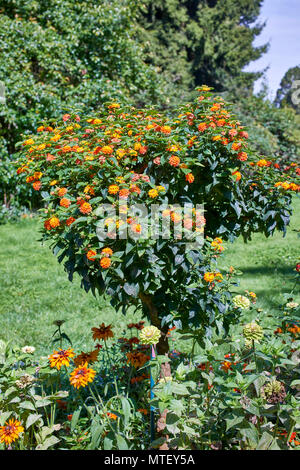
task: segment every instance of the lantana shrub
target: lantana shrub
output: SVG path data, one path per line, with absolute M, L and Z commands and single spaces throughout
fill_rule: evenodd
M 123 309 L 124 314 L 130 306 L 142 307 L 152 324 L 162 330 L 163 334 L 158 345 L 159 354 L 168 351 L 166 333 L 169 327 L 176 326 L 180 332 L 196 331 L 199 343 L 215 329 L 226 330 L 238 317 L 229 292 L 233 272 L 220 274 L 215 262 L 223 249 L 222 240 L 233 240 L 241 234 L 247 242 L 255 231 L 270 236 L 277 230 L 285 231 L 290 219 L 292 194 L 299 191 L 299 167 L 293 162 L 287 170 L 276 163 L 252 152 L 247 143 L 248 132 L 235 117 L 223 99 L 214 95 L 208 87 L 202 86 L 194 102 L 183 106 L 175 112 L 167 114 L 156 109 L 137 109 L 114 103 L 108 103 L 92 115 L 65 114 L 60 121 L 42 123 L 36 134 L 19 144 L 21 148 L 17 170 L 36 191 L 40 191 L 45 201 L 43 239 L 51 241 L 54 253 L 64 265 L 70 280 L 78 273 L 86 290 L 108 294 L 114 307 Z M 153 221 L 150 210 L 154 204 L 163 207 L 162 218 L 171 220 L 171 230 L 168 238 L 146 236 Z M 196 235 L 205 233 L 201 246 L 188 244 L 185 236 L 178 236 L 178 226 Z M 188 216 L 180 210 L 189 206 Z M 107 231 L 99 235 L 99 225 Z M 116 213 L 107 210 L 108 204 Z M 203 204 L 204 213 L 198 210 Z M 140 214 L 135 208 L 142 207 Z

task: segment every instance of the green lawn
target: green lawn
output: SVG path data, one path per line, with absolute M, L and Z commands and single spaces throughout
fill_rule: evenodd
M 126 324 L 133 320 L 132 314 L 125 318 L 121 313 L 116 313 L 104 299 L 94 298 L 91 293 L 87 294 L 81 289 L 79 279 L 71 283 L 67 280 L 67 276 L 47 246 L 42 246 L 39 240 L 38 221 L 25 220 L 17 224 L 0 226 L 0 279 L 1 283 L 0 296 L 0 338 L 6 341 L 11 340 L 20 346 L 34 345 L 39 353 L 48 354 L 50 349 L 51 337 L 54 330 L 53 321 L 59 319 L 66 319 L 65 329 L 77 348 L 85 348 L 92 345 L 90 330 L 91 326 L 98 326 L 99 322 L 113 323 L 115 331 L 120 331 Z M 259 235 L 254 236 L 252 242 L 246 245 L 240 240 L 228 245 L 223 265 L 231 265 L 244 272 L 237 292 L 242 292 L 246 289 L 254 291 L 258 296 L 257 306 L 271 311 L 284 301 L 283 294 L 290 292 L 294 285 L 293 276 L 293 269 L 299 258 L 299 249 L 300 241 L 295 230 L 300 229 L 300 199 L 295 200 L 295 210 L 291 225 L 284 239 L 280 233 L 269 239 Z M 299 301 L 299 286 L 293 297 Z

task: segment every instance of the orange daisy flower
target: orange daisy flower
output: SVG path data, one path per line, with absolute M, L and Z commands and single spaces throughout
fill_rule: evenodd
M 90 368 L 88 368 L 88 364 L 87 362 L 81 365 L 80 365 L 71 373 L 70 378 L 70 382 L 73 387 L 78 389 L 81 387 L 85 387 L 89 384 L 88 383 L 92 382 L 96 374 L 96 371 Z
M 149 360 L 150 360 L 150 356 L 138 351 L 132 351 L 134 352 L 129 352 L 126 354 L 128 361 L 127 359 L 127 363 L 131 363 L 132 366 L 136 368 L 140 368 L 141 367 Z
M 98 358 L 99 350 L 96 349 L 96 350 L 86 353 L 85 353 L 82 351 L 80 355 L 79 355 L 74 358 L 74 362 L 77 367 L 80 365 L 87 363 L 92 363 L 96 362 Z
M 13 418 L 6 422 L 4 426 L 0 426 L 0 442 L 9 445 L 13 442 L 17 440 L 19 437 L 20 433 L 24 432 L 24 428 L 21 424 L 21 422 Z
M 95 340 L 99 339 L 103 339 L 105 342 L 108 338 L 112 337 L 110 338 L 114 337 L 114 333 L 111 330 L 111 324 L 107 326 L 103 323 L 99 326 L 99 328 L 94 327 L 93 329 L 92 327 L 93 335 L 93 339 Z
M 75 355 L 73 351 L 73 349 L 69 348 L 67 350 L 59 349 L 58 351 L 54 351 L 53 354 L 49 355 L 48 358 L 50 363 L 50 367 L 52 368 L 56 367 L 59 371 L 64 364 L 67 368 L 70 364 L 70 359 L 74 357 Z

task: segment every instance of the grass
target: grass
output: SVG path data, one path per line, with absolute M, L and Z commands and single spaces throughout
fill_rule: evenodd
M 257 294 L 258 300 L 258 307 L 270 311 L 285 302 L 286 295 L 290 295 L 293 290 L 293 297 L 299 301 L 299 285 L 295 286 L 295 266 L 300 260 L 300 198 L 295 198 L 293 216 L 285 237 L 279 232 L 275 233 L 273 237 L 267 238 L 260 234 L 255 234 L 252 241 L 246 244 L 240 239 L 229 245 L 224 257 L 223 265 L 231 265 L 240 270 L 244 274 L 240 278 L 240 285 L 237 291 L 241 293 L 246 290 L 253 291 Z
M 58 319 L 66 320 L 64 328 L 78 351 L 92 346 L 90 330 L 92 326 L 98 326 L 100 322 L 113 323 L 115 331 L 121 331 L 127 323 L 140 320 L 140 316 L 129 314 L 126 318 L 120 313 L 115 312 L 103 298 L 94 298 L 91 293 L 86 294 L 80 287 L 79 277 L 70 284 L 63 269 L 47 246 L 42 246 L 39 241 L 38 222 L 33 220 L 25 220 L 19 223 L 0 226 L 0 280 L 1 284 L 0 295 L 0 339 L 12 342 L 20 346 L 34 345 L 39 353 L 48 354 L 51 349 L 51 339 L 54 329 L 53 322 Z M 300 199 L 295 200 L 293 219 L 284 239 L 280 233 L 269 239 L 258 234 L 254 236 L 252 242 L 245 245 L 240 239 L 229 245 L 222 265 L 231 265 L 243 272 L 237 292 L 241 293 L 246 289 L 256 292 L 258 299 L 257 306 L 270 312 L 283 302 L 285 293 L 290 293 L 294 286 L 293 269 L 299 258 L 299 238 L 296 230 L 300 230 Z M 294 289 L 294 299 L 299 301 L 299 287 Z

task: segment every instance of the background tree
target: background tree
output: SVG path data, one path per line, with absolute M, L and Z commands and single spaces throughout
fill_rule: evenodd
M 288 70 L 282 79 L 277 93 L 275 102 L 277 106 L 281 106 L 282 107 L 287 106 L 291 107 L 300 115 L 300 66 L 296 66 Z
M 148 63 L 153 64 L 170 85 L 172 95 L 180 93 L 180 98 L 192 84 L 197 85 L 206 84 L 213 87 L 218 91 L 229 90 L 236 87 L 244 87 L 251 89 L 254 81 L 261 76 L 263 72 L 253 73 L 243 71 L 244 67 L 252 61 L 258 59 L 267 49 L 267 44 L 256 48 L 252 43 L 265 26 L 256 22 L 262 5 L 262 0 L 160 0 L 153 2 L 145 0 L 139 20 L 139 31 Z
M 8 160 L 15 150 L 15 144 L 23 132 L 29 132 L 37 127 L 41 120 L 50 116 L 54 118 L 62 113 L 63 108 L 70 106 L 93 109 L 109 98 L 116 97 L 120 100 L 141 103 L 148 101 L 156 102 L 159 94 L 157 77 L 152 69 L 144 64 L 140 47 L 132 37 L 133 33 L 132 25 L 136 12 L 135 2 L 131 0 L 72 1 L 52 0 L 48 1 L 20 0 L 12 1 L 0 0 L 0 79 L 6 86 L 6 103 L 0 103 L 0 159 L 10 165 Z M 4 195 L 7 191 L 4 180 L 0 178 L 0 199 L 4 200 Z M 15 186 L 15 181 L 11 182 L 11 193 Z M 27 195 L 31 200 L 33 192 Z

